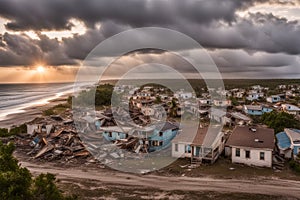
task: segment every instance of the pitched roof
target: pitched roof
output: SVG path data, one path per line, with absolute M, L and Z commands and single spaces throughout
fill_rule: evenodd
M 237 126 L 234 130 L 233 132 L 226 143 L 226 145 L 231 146 L 247 147 L 254 148 L 262 148 L 273 149 L 275 143 L 274 130 L 269 128 L 261 128 L 263 127 L 252 128 L 248 126 Z
M 260 105 L 245 105 L 245 108 L 248 110 L 262 110 L 262 106 Z
M 251 119 L 245 115 L 241 114 L 243 113 L 235 112 L 233 112 L 229 114 L 233 115 L 231 116 L 237 119 L 243 120 L 246 121 L 251 121 Z
M 202 145 L 208 147 L 210 147 L 213 143 L 217 137 L 220 133 L 220 126 L 218 126 L 207 128 L 209 127 L 201 128 L 199 126 L 198 130 L 195 130 L 195 127 L 191 126 L 189 127 L 184 127 L 182 128 L 182 132 L 175 137 L 172 142 L 175 143 L 183 143 L 195 145 Z
M 284 129 L 285 132 L 289 137 L 292 141 L 294 143 L 300 143 L 300 130 L 294 129 L 289 129 L 288 128 Z

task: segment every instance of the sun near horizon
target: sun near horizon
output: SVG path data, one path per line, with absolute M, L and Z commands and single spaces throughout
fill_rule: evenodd
M 45 73 L 45 67 L 41 65 L 39 65 L 38 67 L 37 65 L 36 71 L 40 73 Z

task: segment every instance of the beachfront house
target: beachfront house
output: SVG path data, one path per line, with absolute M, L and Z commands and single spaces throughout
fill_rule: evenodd
M 208 127 L 202 128 L 199 127 L 196 131 L 191 127 L 183 128 L 183 132 L 177 135 L 172 142 L 172 157 L 181 158 L 191 158 L 191 163 L 198 162 L 203 162 L 214 163 L 222 152 L 224 148 L 224 134 L 218 126 L 209 128 Z
M 249 115 L 257 115 L 259 116 L 265 113 L 268 113 L 273 111 L 273 109 L 263 105 L 244 105 L 244 112 Z
M 101 127 L 102 134 L 103 136 L 107 141 L 114 142 L 117 140 L 122 140 L 130 138 L 128 137 L 133 137 L 138 139 L 140 143 L 145 144 L 146 144 L 148 153 L 149 152 L 158 151 L 158 150 L 166 148 L 171 145 L 171 141 L 177 134 L 179 129 L 178 125 L 170 122 L 167 122 L 163 123 L 159 123 L 149 127 L 144 128 L 122 127 L 117 126 Z
M 178 132 L 179 128 L 180 127 L 176 124 L 170 122 L 166 122 L 163 124 L 157 125 L 153 132 L 153 134 L 148 138 L 149 140 L 150 145 L 149 148 L 149 152 L 157 151 L 161 149 L 163 149 L 169 147 L 170 144 L 171 146 L 171 141 L 174 139 Z
M 295 129 L 291 129 L 285 128 L 284 131 L 277 134 L 276 135 L 277 140 L 277 144 L 279 151 L 279 153 L 285 157 L 286 158 L 291 158 L 297 156 L 300 152 L 300 130 Z
M 225 152 L 226 155 L 231 157 L 232 163 L 238 163 L 262 167 L 272 167 L 272 156 L 275 145 L 274 130 L 269 128 L 254 127 L 246 126 L 237 126 L 231 135 L 226 143 Z

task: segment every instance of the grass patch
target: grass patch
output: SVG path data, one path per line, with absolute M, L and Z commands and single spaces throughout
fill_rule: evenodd
M 67 103 L 63 104 L 60 104 L 56 105 L 51 108 L 47 109 L 48 110 L 43 111 L 43 115 L 47 116 L 60 114 L 66 111 L 66 109 L 67 109 L 71 108 L 71 104 Z

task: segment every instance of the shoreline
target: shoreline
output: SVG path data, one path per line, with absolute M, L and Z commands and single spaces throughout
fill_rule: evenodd
M 31 121 L 38 117 L 42 116 L 43 112 L 44 111 L 57 105 L 60 104 L 66 103 L 68 98 L 73 93 L 68 93 L 56 98 L 51 100 L 46 103 L 36 106 L 32 106 L 25 108 L 22 112 L 14 113 L 7 115 L 5 119 L 4 120 L 0 120 L 0 128 L 10 128 L 14 126 L 18 126 L 20 125 Z

